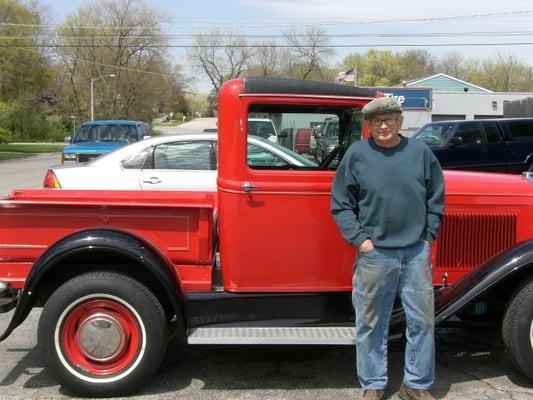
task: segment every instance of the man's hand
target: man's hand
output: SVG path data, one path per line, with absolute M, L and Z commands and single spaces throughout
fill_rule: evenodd
M 422 240 L 423 242 L 424 243 L 428 245 L 430 248 L 432 244 L 433 243 L 431 243 L 427 240 Z
M 374 248 L 372 241 L 370 239 L 366 239 L 366 240 L 362 242 L 358 249 L 359 252 L 362 253 L 366 253 L 371 251 L 375 249 Z

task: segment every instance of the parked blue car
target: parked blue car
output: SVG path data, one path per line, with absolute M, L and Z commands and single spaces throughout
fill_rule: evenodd
M 127 144 L 139 141 L 147 137 L 151 137 L 153 133 L 149 124 L 140 121 L 126 120 L 99 120 L 97 121 L 90 121 L 82 123 L 69 145 L 64 148 L 62 155 L 61 162 L 85 162 L 112 151 Z

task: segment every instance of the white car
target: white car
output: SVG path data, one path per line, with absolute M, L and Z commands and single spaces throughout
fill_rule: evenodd
M 47 171 L 43 185 L 46 188 L 77 190 L 166 190 L 193 191 L 216 191 L 217 165 L 217 133 L 193 133 L 184 134 L 160 136 L 134 143 L 102 156 L 84 164 L 55 166 Z M 266 139 L 248 136 L 248 163 L 251 167 L 255 166 L 281 168 L 288 166 L 318 166 L 314 163 L 302 156 Z

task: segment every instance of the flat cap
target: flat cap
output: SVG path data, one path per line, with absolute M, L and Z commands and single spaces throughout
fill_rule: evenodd
M 392 97 L 380 97 L 373 100 L 368 103 L 362 108 L 362 112 L 366 120 L 370 116 L 384 113 L 393 112 L 402 113 L 402 107 L 399 101 Z

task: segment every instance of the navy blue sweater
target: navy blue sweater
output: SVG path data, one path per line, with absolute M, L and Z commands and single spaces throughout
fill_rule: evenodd
M 392 248 L 405 247 L 424 239 L 431 242 L 435 239 L 444 210 L 444 182 L 441 168 L 436 158 L 426 144 L 418 140 L 401 137 L 400 143 L 391 149 L 378 146 L 372 138 L 354 143 L 349 148 L 338 167 L 332 188 L 331 205 L 331 212 L 344 238 L 350 243 L 358 247 L 365 239 L 371 239 L 375 247 Z

